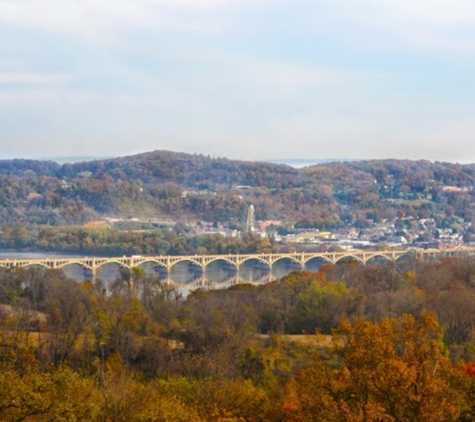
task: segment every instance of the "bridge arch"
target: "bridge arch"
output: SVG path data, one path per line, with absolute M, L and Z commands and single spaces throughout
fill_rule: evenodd
M 212 257 L 214 258 L 204 264 L 204 270 L 203 274 L 209 282 L 221 285 L 227 280 L 234 277 L 239 272 L 239 268 L 236 262 L 234 262 L 228 258 L 224 257 Z
M 335 264 L 344 263 L 346 259 L 347 260 L 350 259 L 354 262 L 355 261 L 359 262 L 357 263 L 365 264 L 365 263 L 364 259 L 354 254 L 349 253 L 336 257 L 335 260 Z
M 305 265 L 309 262 L 313 260 L 321 260 L 327 263 L 332 264 L 334 263 L 330 257 L 320 254 L 314 256 L 308 257 L 303 260 L 303 264 Z
M 130 268 L 137 268 L 143 270 L 147 276 L 158 278 L 162 280 L 167 279 L 169 275 L 169 271 L 168 267 L 165 262 L 160 261 L 155 258 L 145 258 L 145 259 L 138 261 L 133 262 L 133 266 Z
M 178 264 L 179 264 L 183 262 L 188 262 L 203 269 L 204 271 L 204 267 L 202 263 L 192 257 L 184 257 L 170 263 L 169 268 L 170 270 Z
M 241 280 L 246 283 L 252 283 L 256 280 L 261 278 L 266 275 L 270 274 L 272 271 L 272 264 L 259 255 L 250 255 L 252 256 L 247 256 L 240 262 L 239 269 L 239 275 Z
M 407 261 L 413 259 L 420 259 L 421 257 L 419 252 L 413 249 L 411 249 L 406 251 L 404 252 L 406 253 L 398 255 L 395 259 L 395 262 L 400 263 L 404 263 L 402 262 Z
M 95 270 L 98 270 L 103 267 L 110 264 L 115 264 L 121 267 L 130 269 L 129 265 L 128 265 L 125 263 L 115 259 L 111 259 L 100 263 L 96 265 Z
M 76 281 L 80 282 L 86 280 L 94 280 L 95 276 L 95 273 L 91 265 L 87 265 L 89 264 L 83 260 L 72 260 L 67 262 L 56 263 L 55 269 L 60 270 L 69 278 Z
M 212 259 L 208 261 L 204 264 L 204 269 L 205 269 L 211 264 L 219 261 L 228 263 L 235 267 L 237 270 L 238 268 L 238 264 L 225 256 L 221 257 L 217 257 Z
M 333 260 L 329 257 L 325 256 L 319 254 L 314 256 L 306 257 L 303 261 L 303 267 L 306 271 L 315 272 L 319 272 L 322 266 L 327 265 L 329 264 L 334 265 L 334 264 Z
M 148 263 L 155 264 L 166 269 L 167 269 L 167 265 L 164 263 L 154 258 L 146 259 L 148 258 L 144 259 L 143 260 L 134 262 L 134 267 L 140 267 L 141 265 L 148 264 Z
M 52 265 L 47 264 L 49 263 L 37 262 L 25 262 L 27 263 L 23 263 L 16 266 L 21 267 L 22 267 L 26 269 L 32 267 L 39 267 L 45 269 L 53 269 Z
M 204 268 L 201 262 L 196 259 L 183 257 L 185 258 L 180 258 L 175 261 L 169 262 L 168 273 L 168 277 L 180 286 L 187 287 L 196 282 L 202 280 L 204 273 Z
M 56 266 L 56 269 L 63 269 L 71 265 L 77 265 L 82 267 L 86 269 L 93 270 L 92 266 L 89 265 L 82 261 L 68 261 Z
M 300 265 L 302 267 L 304 266 L 304 262 L 297 257 L 295 256 L 287 256 L 283 255 L 272 260 L 270 264 L 272 266 L 277 263 L 284 260 L 289 260 Z
M 272 265 L 272 263 L 271 263 L 260 256 L 258 255 L 255 256 L 250 256 L 245 258 L 239 263 L 239 267 L 240 267 L 247 262 L 254 260 L 262 263 L 267 265 L 270 269 Z
M 370 263 L 372 260 L 376 262 L 377 262 L 378 258 L 381 259 L 382 259 L 386 262 L 395 262 L 395 261 L 392 256 L 388 256 L 387 254 L 381 253 L 375 253 L 368 256 L 367 256 L 364 262 L 366 264 Z
M 280 279 L 286 276 L 295 271 L 300 271 L 304 270 L 304 266 L 300 259 L 296 257 L 288 256 L 281 256 L 276 259 L 272 262 L 271 269 L 271 275 L 276 279 Z

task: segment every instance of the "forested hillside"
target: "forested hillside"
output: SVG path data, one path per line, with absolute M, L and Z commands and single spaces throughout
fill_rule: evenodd
M 303 228 L 331 229 L 346 226 L 364 227 L 368 220 L 377 221 L 399 217 L 434 218 L 441 227 L 452 218 L 459 217 L 470 223 L 474 217 L 474 202 L 475 165 L 464 165 L 423 161 L 383 160 L 322 164 L 298 170 L 284 165 L 238 161 L 162 151 L 157 151 L 128 157 L 64 165 L 48 162 L 25 160 L 0 161 L 0 225 L 22 224 L 57 225 L 81 224 L 103 216 L 158 218 L 192 221 L 231 222 L 243 224 L 249 203 L 255 206 L 257 219 L 281 220 Z

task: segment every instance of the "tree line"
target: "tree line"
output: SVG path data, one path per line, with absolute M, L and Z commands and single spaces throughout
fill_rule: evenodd
M 287 247 L 276 242 L 273 237 L 267 238 L 252 234 L 245 234 L 239 237 L 228 237 L 217 234 L 202 236 L 182 235 L 181 228 L 177 227 L 173 230 L 159 229 L 143 231 L 125 231 L 108 228 L 87 229 L 78 227 L 54 228 L 28 228 L 21 226 L 5 227 L 0 235 L 0 249 L 31 250 L 49 252 L 54 251 L 64 253 L 100 256 L 145 255 L 183 255 L 208 254 L 268 253 L 291 250 Z

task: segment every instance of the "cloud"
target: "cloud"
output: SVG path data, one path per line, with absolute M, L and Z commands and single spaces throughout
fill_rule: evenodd
M 258 133 L 254 133 L 244 141 L 236 136 L 236 145 L 252 145 L 252 154 L 258 157 L 277 158 L 285 157 L 290 158 L 308 157 L 317 158 L 350 158 L 359 159 L 382 158 L 395 158 L 426 159 L 446 161 L 473 161 L 475 157 L 471 147 L 471 134 L 475 129 L 475 123 L 469 119 L 457 117 L 436 122 L 432 120 L 414 124 L 408 121 L 408 117 L 403 110 L 393 109 L 397 117 L 375 110 L 375 105 L 358 103 L 359 109 L 357 113 L 347 114 L 321 108 L 269 120 L 264 128 Z M 230 142 L 227 147 L 229 155 L 245 158 L 251 150 L 233 148 Z M 386 109 L 392 105 L 378 103 L 379 107 Z M 406 114 L 417 113 L 418 110 L 410 109 Z
M 121 0 L 99 0 L 94 2 L 87 0 L 80 1 L 68 0 L 1 0 L 0 5 L 0 21 L 5 27 L 35 30 L 85 37 L 94 42 L 102 41 L 113 32 L 121 28 L 134 27 L 161 29 L 171 29 L 176 27 L 177 23 L 171 15 L 163 10 L 159 11 L 153 10 L 145 2 Z
M 450 26 L 464 24 L 471 24 L 475 19 L 475 4 L 470 0 L 376 0 L 363 0 L 364 2 L 375 6 L 379 5 L 380 9 L 386 9 L 387 13 L 392 15 L 396 14 L 407 19 L 426 23 L 432 26 Z
M 11 140 L 9 148 L 16 148 L 18 140 L 24 140 L 22 152 L 31 141 L 75 139 L 78 144 L 102 149 L 105 154 L 122 142 L 121 152 L 126 153 L 129 144 L 145 150 L 165 146 L 235 156 L 261 158 L 289 156 L 359 156 L 363 158 L 388 153 L 401 156 L 415 150 L 420 157 L 437 153 L 429 145 L 449 144 L 461 152 L 474 128 L 464 111 L 472 107 L 473 97 L 463 84 L 470 81 L 470 68 L 452 66 L 444 53 L 433 59 L 433 51 L 475 51 L 475 5 L 466 0 L 253 0 L 0 0 L 0 57 L 18 62 L 0 65 L 1 138 Z M 446 103 L 458 101 L 467 103 L 448 113 Z M 439 156 L 448 152 L 437 146 Z M 451 132 L 460 142 L 451 141 Z
M 343 24 L 345 21 L 359 24 L 361 28 L 371 29 L 380 36 L 384 34 L 395 34 L 404 42 L 406 48 L 421 48 L 445 51 L 470 51 L 475 49 L 475 32 L 473 28 L 475 24 L 475 2 L 467 0 L 333 0 L 315 0 L 316 3 L 324 4 Z M 369 41 L 378 42 L 377 38 Z
M 219 19 L 208 20 L 194 14 L 221 8 L 230 4 L 252 5 L 263 0 L 94 0 L 0 0 L 0 22 L 9 27 L 25 28 L 86 37 L 101 41 L 112 32 L 116 32 L 124 28 L 159 31 L 170 30 L 186 32 L 207 31 L 212 28 L 220 25 Z
M 282 59 L 267 60 L 244 54 L 237 54 L 222 52 L 214 52 L 196 51 L 194 52 L 174 52 L 164 56 L 179 58 L 197 67 L 206 63 L 206 72 L 214 72 L 213 76 L 203 79 L 213 83 L 217 80 L 227 80 L 233 83 L 248 82 L 263 87 L 267 86 L 279 89 L 279 87 L 293 87 L 324 86 L 338 84 L 344 82 L 356 82 L 363 76 L 367 76 L 366 72 L 351 68 L 347 69 L 313 64 L 308 64 Z
M 347 23 L 356 23 L 365 29 L 373 28 L 371 43 L 377 41 L 380 34 L 395 34 L 408 45 L 412 43 L 419 46 L 447 50 L 473 50 L 475 46 L 475 35 L 472 28 L 475 24 L 475 2 L 471 0 L 313 0 L 283 0 L 278 2 L 267 0 L 0 0 L 0 24 L 6 27 L 31 29 L 79 37 L 91 43 L 114 43 L 125 39 L 127 30 L 187 33 L 223 33 L 231 29 L 244 31 L 248 22 L 240 21 L 238 11 L 256 12 L 264 17 L 276 10 L 287 10 L 293 14 L 301 8 L 307 12 L 313 10 L 317 23 L 322 10 L 329 11 L 335 18 L 335 25 L 341 28 L 341 36 L 345 36 Z M 298 33 L 301 27 L 289 28 L 291 32 Z M 261 24 L 265 26 L 270 23 L 263 19 Z M 240 25 L 232 25 L 238 21 Z
M 51 85 L 64 84 L 71 81 L 73 79 L 71 75 L 63 74 L 49 74 L 27 73 L 16 73 L 2 72 L 0 69 L 0 87 L 4 86 L 17 85 Z
M 314 3 L 324 5 L 332 10 L 338 11 L 341 16 L 356 16 L 358 19 L 363 16 L 370 18 L 376 16 L 385 17 L 389 17 L 396 21 L 402 20 L 425 23 L 431 26 L 451 26 L 463 24 L 471 24 L 475 19 L 475 3 L 471 0 L 313 0 Z M 373 23 L 378 24 L 375 20 Z
M 138 0 L 138 3 L 149 6 L 165 6 L 189 10 L 193 10 L 206 9 L 220 7 L 225 6 L 231 4 L 251 4 L 262 3 L 266 1 L 270 2 L 270 0 Z

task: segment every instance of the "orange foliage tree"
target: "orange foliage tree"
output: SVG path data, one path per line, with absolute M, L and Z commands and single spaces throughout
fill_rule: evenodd
M 442 330 L 433 314 L 423 314 L 417 322 L 413 317 L 405 315 L 397 319 L 386 319 L 378 323 L 361 320 L 354 322 L 342 321 L 334 334 L 334 344 L 331 350 L 322 353 L 314 352 L 311 366 L 303 369 L 288 386 L 289 396 L 294 402 L 284 404 L 287 420 L 298 421 L 343 421 L 347 422 L 380 421 L 396 422 L 407 421 L 456 421 L 464 405 L 464 396 L 456 389 L 461 373 L 451 365 L 442 341 Z

